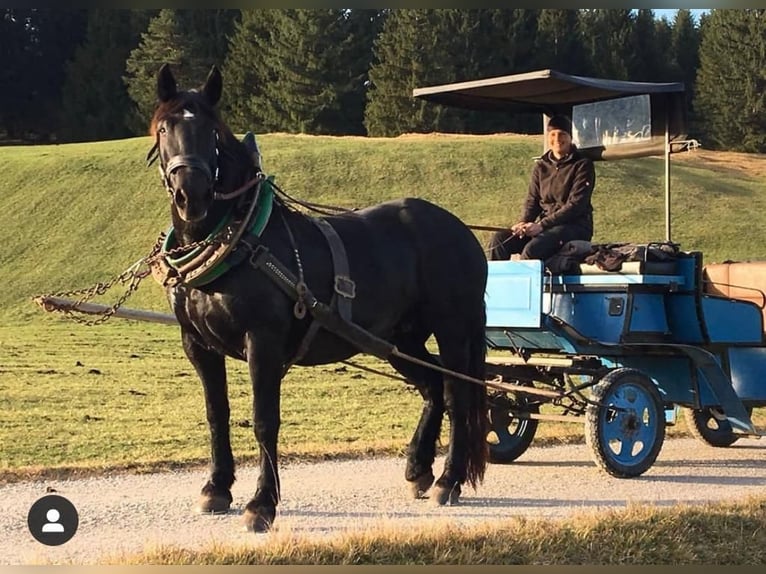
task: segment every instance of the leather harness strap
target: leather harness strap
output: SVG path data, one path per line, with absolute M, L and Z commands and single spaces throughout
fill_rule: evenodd
M 351 278 L 346 251 L 342 240 L 330 223 L 324 219 L 313 219 L 312 220 L 322 232 L 326 238 L 331 251 L 334 271 L 334 290 L 331 305 L 335 305 L 341 317 L 348 321 L 352 321 L 352 301 L 355 297 L 355 284 Z
M 330 248 L 334 270 L 333 293 L 330 303 L 330 308 L 336 310 L 343 321 L 351 323 L 352 319 L 352 300 L 355 296 L 355 284 L 351 279 L 346 251 L 342 240 L 330 223 L 323 219 L 312 218 L 311 221 L 316 224 L 325 237 Z M 305 356 L 319 329 L 322 325 L 312 313 L 313 320 L 304 336 L 294 357 L 286 366 L 286 370 Z
M 376 336 L 343 317 L 330 306 L 317 300 L 309 289 L 303 294 L 308 309 L 313 319 L 312 323 L 302 341 L 298 353 L 285 367 L 285 371 L 299 360 L 307 350 L 314 336 L 321 326 L 358 347 L 363 352 L 368 353 L 382 359 L 388 359 L 395 351 L 395 347 L 390 343 Z M 261 244 L 252 245 L 245 240 L 251 248 L 250 265 L 254 268 L 263 270 L 275 283 L 282 290 L 292 299 L 297 299 L 297 280 L 293 273 L 269 252 L 268 248 Z

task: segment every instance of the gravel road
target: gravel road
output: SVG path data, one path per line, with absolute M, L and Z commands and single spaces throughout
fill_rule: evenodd
M 201 549 L 214 543 L 255 545 L 279 536 L 327 536 L 351 530 L 405 528 L 418 524 L 472 524 L 495 521 L 512 516 L 561 518 L 579 512 L 591 512 L 638 503 L 662 506 L 736 500 L 766 493 L 766 443 L 757 439 L 742 439 L 730 448 L 715 449 L 692 439 L 667 440 L 655 465 L 645 475 L 632 479 L 614 479 L 597 468 L 586 445 L 531 448 L 515 463 L 507 466 L 489 465 L 484 484 L 475 492 L 465 488 L 461 504 L 454 507 L 435 507 L 425 500 L 409 500 L 403 478 L 404 460 L 396 458 L 285 464 L 281 471 L 283 498 L 273 533 L 256 535 L 242 530 L 240 513 L 255 487 L 255 467 L 240 468 L 233 490 L 234 506 L 230 514 L 218 516 L 196 515 L 192 510 L 206 473 L 202 470 L 138 475 L 119 474 L 86 479 L 21 482 L 0 487 L 0 564 L 76 563 L 95 564 L 162 545 Z M 46 547 L 35 541 L 26 526 L 28 508 L 51 487 L 74 503 L 79 512 L 80 524 L 75 536 L 62 546 Z

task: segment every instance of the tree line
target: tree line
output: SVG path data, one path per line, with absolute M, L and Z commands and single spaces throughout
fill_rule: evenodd
M 713 9 L 696 22 L 689 10 L 679 9 L 673 21 L 658 19 L 650 9 L 278 9 L 3 9 L 0 13 L 0 141 L 39 142 L 93 141 L 144 135 L 155 103 L 155 77 L 161 64 L 170 63 L 181 87 L 201 85 L 212 65 L 219 65 L 224 75 L 223 117 L 235 131 L 276 132 L 340 135 L 394 136 L 410 132 L 490 133 L 504 131 L 534 133 L 540 129 L 539 118 L 452 109 L 413 99 L 412 88 L 552 68 L 569 74 L 650 82 L 679 81 L 685 83 L 691 131 L 708 148 L 766 152 L 766 113 L 764 98 L 766 79 L 766 9 Z

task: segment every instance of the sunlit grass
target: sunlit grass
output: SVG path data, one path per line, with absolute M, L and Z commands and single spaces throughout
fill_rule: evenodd
M 766 499 L 760 498 L 737 503 L 713 504 L 695 507 L 677 506 L 666 508 L 632 504 L 626 509 L 607 509 L 580 514 L 566 520 L 512 518 L 500 523 L 461 527 L 430 521 L 422 526 L 402 529 L 384 527 L 322 539 L 301 538 L 289 532 L 275 532 L 262 544 L 239 547 L 220 545 L 201 551 L 164 547 L 135 556 L 115 557 L 110 563 L 151 564 L 221 565 L 228 564 L 341 565 L 384 564 L 431 565 L 640 565 L 762 565 L 766 557 Z
M 0 327 L 0 347 L 4 350 L 0 371 L 0 412 L 4 413 L 0 433 L 0 482 L 36 475 L 86 474 L 106 469 L 145 470 L 206 464 L 209 458 L 208 435 L 201 384 L 181 349 L 177 327 L 119 321 L 93 327 L 68 324 L 47 316 L 37 325 Z M 404 382 L 339 364 L 290 370 L 283 383 L 280 452 L 286 458 L 320 459 L 330 457 L 403 454 L 415 428 L 422 406 L 420 395 Z M 238 462 L 253 461 L 258 454 L 252 426 L 252 394 L 245 364 L 229 359 L 229 394 L 231 403 L 232 445 Z M 535 445 L 583 442 L 583 420 L 568 423 L 541 422 L 535 440 Z M 394 371 L 381 360 L 360 355 L 353 361 L 390 375 Z M 687 435 L 686 425 L 682 422 L 668 429 L 668 436 Z M 753 417 L 759 427 L 766 422 L 760 408 Z
M 0 408 L 4 414 L 0 432 L 0 472 L 9 470 L 77 466 L 138 467 L 177 463 L 201 463 L 208 458 L 208 435 L 201 385 L 181 349 L 176 327 L 122 322 L 90 328 L 50 323 L 46 328 L 0 327 L 0 343 L 7 358 L 0 367 Z M 283 381 L 280 449 L 284 456 L 344 454 L 399 453 L 406 446 L 420 412 L 420 397 L 405 383 L 336 364 L 323 367 L 293 368 Z M 252 424 L 252 394 L 245 364 L 229 360 L 229 393 L 231 401 L 232 445 L 239 460 L 252 459 L 257 453 Z M 357 362 L 393 373 L 386 365 L 362 356 Z

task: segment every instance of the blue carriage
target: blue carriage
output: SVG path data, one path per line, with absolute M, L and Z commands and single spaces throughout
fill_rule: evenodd
M 491 393 L 489 450 L 494 463 L 514 462 L 530 446 L 540 420 L 567 421 L 585 418 L 585 437 L 599 466 L 615 477 L 636 477 L 650 468 L 662 448 L 666 425 L 674 424 L 681 408 L 693 435 L 710 446 L 729 446 L 743 435 L 760 436 L 751 419 L 753 408 L 766 405 L 766 388 L 761 379 L 766 362 L 766 341 L 764 333 L 766 262 L 706 264 L 701 252 L 687 252 L 671 241 L 670 198 L 670 155 L 699 145 L 686 137 L 683 84 L 615 81 L 568 75 L 550 69 L 531 73 L 416 89 L 413 96 L 445 105 L 484 110 L 543 114 L 544 119 L 563 112 L 572 118 L 574 138 L 580 150 L 597 161 L 661 155 L 665 157 L 666 238 L 655 244 L 601 246 L 620 256 L 619 268 L 609 271 L 592 258 L 586 262 L 571 255 L 574 246 L 567 246 L 558 257 L 570 257 L 564 270 L 539 260 L 490 261 L 486 296 L 487 316 L 486 334 L 491 350 L 486 362 Z

